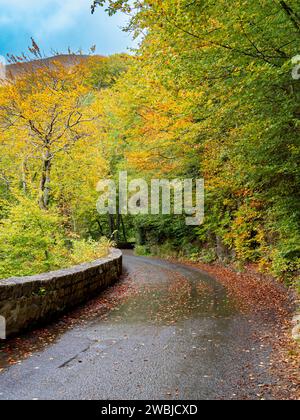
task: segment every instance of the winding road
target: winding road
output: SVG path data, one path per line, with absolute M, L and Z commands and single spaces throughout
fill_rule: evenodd
M 196 269 L 155 259 L 136 257 L 129 254 L 124 256 L 125 276 L 120 282 L 92 302 L 44 329 L 34 332 L 1 347 L 0 399 L 79 399 L 88 400 L 109 399 L 184 399 L 188 400 L 241 399 L 260 398 L 260 384 L 272 381 L 267 372 L 269 350 L 253 339 L 253 322 L 237 310 L 234 302 L 227 297 L 226 290 L 210 276 Z

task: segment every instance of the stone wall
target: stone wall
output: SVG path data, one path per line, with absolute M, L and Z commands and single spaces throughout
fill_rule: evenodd
M 4 317 L 6 321 L 6 333 L 7 337 L 14 335 L 49 321 L 60 314 L 81 304 L 93 297 L 119 279 L 122 273 L 122 255 L 121 251 L 113 249 L 108 257 L 93 262 L 62 270 L 34 276 L 21 278 L 13 278 L 0 281 L 0 316 Z

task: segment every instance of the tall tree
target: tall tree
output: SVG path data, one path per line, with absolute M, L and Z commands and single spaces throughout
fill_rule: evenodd
M 131 105 L 131 113 L 123 118 L 123 132 L 128 144 L 128 163 L 132 166 L 137 164 L 151 174 L 160 172 L 160 168 L 152 165 L 155 160 L 155 147 L 170 159 L 175 158 L 177 168 L 185 169 L 187 177 L 197 173 L 206 178 L 206 222 L 198 231 L 199 238 L 216 248 L 220 257 L 229 253 L 244 261 L 258 261 L 262 267 L 278 274 L 296 272 L 300 265 L 300 229 L 299 114 L 300 84 L 292 78 L 292 58 L 299 53 L 299 27 L 300 5 L 297 0 L 281 1 L 265 0 L 261 2 L 196 0 L 174 0 L 112 1 L 96 1 L 93 6 L 106 4 L 110 15 L 120 10 L 131 13 L 132 19 L 126 29 L 138 35 L 143 34 L 143 41 L 139 50 L 135 76 L 128 82 L 137 86 L 138 95 L 132 92 L 126 100 L 127 80 L 123 82 L 121 110 Z M 170 104 L 177 101 L 178 107 L 166 108 L 170 124 L 163 124 L 163 113 L 159 111 L 166 102 L 156 94 L 164 89 Z M 183 111 L 187 125 L 173 138 L 175 120 L 182 121 Z M 190 153 L 192 166 L 186 165 L 186 152 Z M 162 170 L 166 162 L 162 159 Z
M 40 183 L 39 204 L 42 209 L 48 209 L 49 205 L 51 186 L 51 176 L 53 163 L 59 155 L 69 153 L 75 144 L 90 136 L 90 124 L 96 117 L 89 106 L 89 89 L 84 82 L 86 77 L 86 70 L 83 64 L 74 65 L 69 67 L 62 64 L 54 58 L 53 60 L 39 63 L 33 62 L 26 65 L 26 71 L 19 74 L 0 88 L 0 128 L 5 135 L 6 141 L 12 149 L 21 149 L 23 157 L 22 183 L 26 191 L 26 182 L 27 162 L 36 160 L 40 161 L 39 174 Z

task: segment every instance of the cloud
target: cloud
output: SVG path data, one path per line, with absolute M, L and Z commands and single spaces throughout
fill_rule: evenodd
M 66 51 L 69 45 L 75 51 L 81 48 L 87 50 L 92 44 L 97 44 L 99 53 L 106 54 L 123 51 L 132 45 L 130 38 L 121 31 L 120 27 L 124 25 L 127 18 L 123 15 L 108 17 L 104 10 L 99 9 L 96 15 L 91 15 L 89 6 L 90 0 L 0 0 L 0 54 L 4 55 L 8 52 L 19 53 L 27 49 L 31 37 L 35 38 L 37 42 L 47 54 L 52 50 Z
M 85 12 L 89 12 L 88 2 L 85 0 L 42 0 L 24 0 L 20 2 L 20 0 L 0 0 L 0 22 L 7 24 L 21 23 L 24 26 L 31 28 L 33 27 L 35 32 L 38 34 L 45 34 L 45 35 L 64 30 L 76 23 L 76 19 L 81 14 Z
M 46 17 L 42 21 L 40 26 L 37 32 L 37 36 L 48 36 L 55 33 L 56 34 L 62 31 L 65 31 L 70 28 L 77 25 L 80 16 L 84 13 L 86 7 L 86 13 L 90 9 L 88 9 L 86 0 L 64 0 L 63 2 L 59 1 L 58 7 Z

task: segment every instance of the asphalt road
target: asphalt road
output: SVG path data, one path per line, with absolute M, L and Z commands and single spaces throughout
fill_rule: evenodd
M 273 381 L 268 375 L 266 367 L 270 350 L 254 340 L 252 335 L 256 327 L 251 320 L 239 313 L 234 304 L 227 296 L 225 289 L 212 278 L 199 270 L 154 259 L 142 258 L 126 255 L 124 259 L 124 265 L 127 275 L 120 283 L 89 304 L 87 314 L 84 308 L 72 315 L 72 323 L 68 324 L 68 317 L 64 321 L 64 329 L 60 320 L 46 328 L 48 340 L 43 340 L 38 331 L 13 342 L 9 350 L 1 346 L 0 364 L 3 368 L 0 374 L 0 400 L 36 399 L 108 399 L 188 399 L 209 400 L 222 399 L 247 399 L 262 398 L 260 384 Z M 33 351 L 21 354 L 29 342 Z M 9 366 L 9 360 L 18 359 L 17 364 Z

